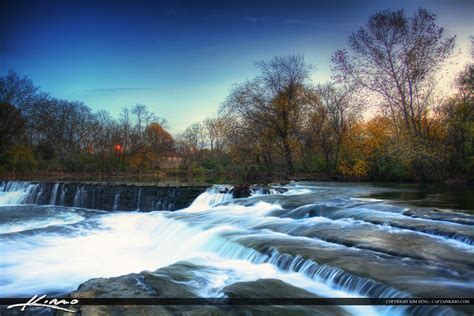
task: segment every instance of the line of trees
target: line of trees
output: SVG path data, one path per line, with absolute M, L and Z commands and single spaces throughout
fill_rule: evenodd
M 123 110 L 119 118 L 114 120 L 105 110 L 95 113 L 81 103 L 54 99 L 39 90 L 30 80 L 11 73 L 0 79 L 0 167 L 7 170 L 27 170 L 104 171 L 152 171 L 160 168 L 159 158 L 163 153 L 176 152 L 181 158 L 181 168 L 189 172 L 214 172 L 242 178 L 265 174 L 289 175 L 321 173 L 358 178 L 389 180 L 398 179 L 440 180 L 455 174 L 474 174 L 474 106 L 473 102 L 474 64 L 468 64 L 456 80 L 456 93 L 448 97 L 441 96 L 437 77 L 454 51 L 455 37 L 444 37 L 444 30 L 436 24 L 436 16 L 425 9 L 418 9 L 411 18 L 402 10 L 396 11 L 386 10 L 371 16 L 367 24 L 349 36 L 349 49 L 336 51 L 332 59 L 333 81 L 315 86 L 309 79 L 314 67 L 306 62 L 303 55 L 280 56 L 257 63 L 259 75 L 233 87 L 215 115 L 189 127 L 175 139 L 165 130 L 166 122 L 142 105 Z
M 447 98 L 440 95 L 438 76 L 453 53 L 456 37 L 445 37 L 443 28 L 436 25 L 436 15 L 420 8 L 409 18 L 404 11 L 387 10 L 372 15 L 367 24 L 349 36 L 349 49 L 336 51 L 332 59 L 333 81 L 315 86 L 309 80 L 313 67 L 305 62 L 302 55 L 281 56 L 256 64 L 260 71 L 258 77 L 234 86 L 221 106 L 217 117 L 192 126 L 186 130 L 181 146 L 195 149 L 188 151 L 188 163 L 216 170 L 231 170 L 236 174 L 255 175 L 263 172 L 286 173 L 323 173 L 346 176 L 354 178 L 440 180 L 455 174 L 467 174 L 472 178 L 474 170 L 473 63 L 467 65 L 456 81 L 457 93 Z M 216 148 L 207 145 L 217 140 L 223 146 Z M 375 108 L 375 114 L 369 118 L 366 112 Z
M 19 76 L 11 71 L 6 76 L 0 78 L 0 171 L 27 172 L 34 170 L 48 171 L 83 172 L 142 171 L 150 167 L 159 167 L 159 158 L 161 154 L 175 150 L 174 138 L 164 129 L 166 121 L 149 110 L 143 105 L 138 104 L 131 108 L 124 108 L 119 118 L 115 119 L 106 111 L 93 112 L 89 107 L 79 102 L 56 99 L 43 92 L 28 78 Z

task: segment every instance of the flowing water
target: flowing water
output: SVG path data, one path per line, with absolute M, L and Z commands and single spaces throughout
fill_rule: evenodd
M 234 199 L 227 188 L 215 186 L 198 196 L 189 207 L 172 212 L 160 210 L 148 212 L 140 212 L 140 193 L 133 210 L 117 210 L 120 192 L 113 197 L 113 212 L 83 208 L 88 192 L 85 186 L 78 186 L 74 198 L 74 206 L 64 207 L 64 191 L 58 184 L 53 187 L 48 205 L 39 205 L 42 185 L 22 182 L 5 182 L 0 189 L 0 297 L 27 297 L 36 294 L 64 294 L 74 290 L 83 282 L 95 277 L 109 277 L 165 267 L 177 262 L 189 262 L 206 268 L 193 271 L 205 284 L 189 285 L 190 290 L 203 297 L 223 297 L 222 289 L 232 283 L 267 278 L 278 279 L 323 297 L 444 297 L 474 297 L 474 215 L 468 202 L 459 207 L 451 199 L 447 207 L 434 207 L 429 197 L 416 195 L 418 188 L 336 183 L 317 183 L 301 182 L 254 191 L 251 197 Z M 407 315 L 407 307 L 381 306 L 344 306 L 347 313 L 357 315 Z M 421 314 L 449 315 L 464 312 L 441 306 L 424 306 L 417 311 Z M 442 202 L 443 196 L 438 191 L 436 198 Z M 466 191 L 469 197 L 473 191 Z

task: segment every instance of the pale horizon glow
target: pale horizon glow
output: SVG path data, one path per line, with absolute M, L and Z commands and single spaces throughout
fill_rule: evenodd
M 0 23 L 0 75 L 4 75 L 10 69 L 22 76 L 27 76 L 44 91 L 57 98 L 81 101 L 95 111 L 106 110 L 117 118 L 123 108 L 141 104 L 167 120 L 169 130 L 174 136 L 191 124 L 214 115 L 234 84 L 242 82 L 255 76 L 257 72 L 254 62 L 279 55 L 303 54 L 307 62 L 316 66 L 310 80 L 315 84 L 323 83 L 331 80 L 331 57 L 335 50 L 346 47 L 348 35 L 366 23 L 370 15 L 380 10 L 404 8 L 409 16 L 420 6 L 437 14 L 439 25 L 444 27 L 446 36 L 457 35 L 456 53 L 447 75 L 443 75 L 439 85 L 448 92 L 452 89 L 454 77 L 473 59 L 470 55 L 470 36 L 474 35 L 473 2 L 463 0 L 451 1 L 363 1 L 356 3 L 346 0 L 336 4 L 328 2 L 282 1 L 270 7 L 269 2 L 223 2 L 203 1 L 200 5 L 170 1 L 137 3 L 124 1 L 117 5 L 107 2 L 58 2 L 51 0 L 26 2 L 22 0 L 4 2 L 0 11 L 5 14 Z

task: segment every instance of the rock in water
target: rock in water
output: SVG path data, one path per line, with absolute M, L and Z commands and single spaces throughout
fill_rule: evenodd
M 240 198 L 249 197 L 251 194 L 250 185 L 246 184 L 241 184 L 243 185 L 237 185 L 232 188 L 231 193 L 232 193 L 234 198 Z
M 231 306 L 227 305 L 141 305 L 109 305 L 105 306 L 87 305 L 80 305 L 81 298 L 198 298 L 187 286 L 192 280 L 198 283 L 205 281 L 196 279 L 196 270 L 208 270 L 213 268 L 191 264 L 187 262 L 179 262 L 152 272 L 146 271 L 112 278 L 98 278 L 92 279 L 80 285 L 76 291 L 70 293 L 69 297 L 79 299 L 79 305 L 67 307 L 76 310 L 76 315 L 86 316 L 105 315 L 219 315 L 335 315 L 348 315 L 342 309 L 336 306 L 304 306 L 240 305 Z M 222 292 L 230 298 L 320 298 L 305 290 L 298 288 L 276 279 L 261 279 L 256 281 L 246 282 L 238 282 L 225 287 Z M 58 311 L 54 315 L 68 316 L 72 314 Z

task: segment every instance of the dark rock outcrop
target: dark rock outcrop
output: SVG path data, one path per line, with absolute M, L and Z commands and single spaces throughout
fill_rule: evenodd
M 247 282 L 238 282 L 225 287 L 222 291 L 230 298 L 317 298 L 322 298 L 305 290 L 291 285 L 277 279 L 259 279 L 259 280 Z M 317 306 L 300 306 L 294 305 L 282 306 L 254 305 L 252 306 L 243 306 L 239 307 L 239 313 L 250 315 L 258 314 L 267 315 L 269 314 L 288 315 L 349 315 L 338 306 L 323 305 Z
M 232 188 L 230 192 L 232 193 L 234 198 L 240 198 L 249 197 L 251 194 L 250 185 L 246 184 L 240 184 L 242 185 L 237 185 Z
M 80 298 L 198 298 L 191 290 L 193 282 L 197 284 L 208 281 L 196 279 L 196 271 L 205 272 L 212 272 L 212 267 L 199 266 L 186 262 L 179 262 L 170 266 L 159 269 L 153 272 L 145 271 L 135 275 L 135 273 L 113 278 L 100 278 L 92 279 L 80 285 L 78 289 L 70 294 L 69 297 L 79 299 L 79 304 L 69 308 L 76 310 L 76 315 L 86 316 L 93 315 L 224 315 L 341 315 L 347 315 L 341 308 L 335 306 L 284 306 L 262 305 L 173 305 L 109 305 L 111 306 L 80 305 Z M 318 296 L 304 290 L 275 279 L 261 279 L 256 281 L 234 283 L 224 288 L 223 293 L 230 298 L 318 298 Z M 56 311 L 56 315 L 66 316 L 71 314 Z

